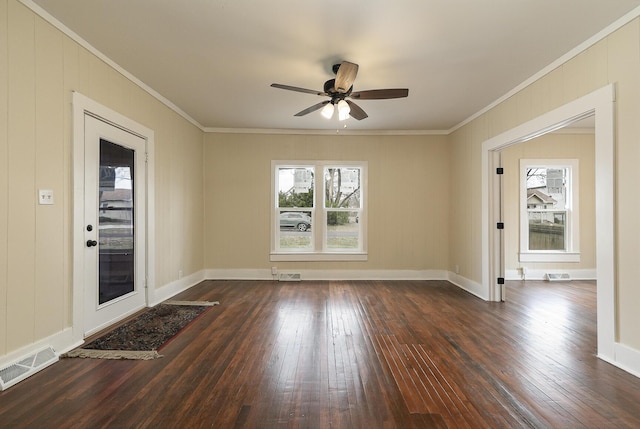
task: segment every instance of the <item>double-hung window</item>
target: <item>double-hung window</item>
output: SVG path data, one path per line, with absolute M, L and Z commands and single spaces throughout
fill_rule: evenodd
M 578 160 L 574 159 L 565 160 L 547 159 L 541 160 L 523 159 L 520 163 L 520 211 L 521 215 L 520 228 L 520 262 L 580 262 L 579 248 L 578 173 Z
M 356 260 L 367 260 L 366 245 L 366 162 L 306 161 L 273 161 L 272 166 L 272 190 L 271 261 Z

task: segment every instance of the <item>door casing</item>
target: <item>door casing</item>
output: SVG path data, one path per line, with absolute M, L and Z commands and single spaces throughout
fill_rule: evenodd
M 146 140 L 134 134 L 85 113 L 85 192 L 84 196 L 85 200 L 85 242 L 92 241 L 100 242 L 100 225 L 99 188 L 102 187 L 99 167 L 102 163 L 101 147 L 102 140 L 133 151 L 134 211 L 134 244 L 132 250 L 134 270 L 132 274 L 134 290 L 100 304 L 98 291 L 103 278 L 102 270 L 103 246 L 107 249 L 107 243 L 100 243 L 96 246 L 85 247 L 84 255 L 85 281 L 83 285 L 85 297 L 84 318 L 84 333 L 85 337 L 111 325 L 112 323 L 134 313 L 147 305 L 145 282 L 146 276 L 145 239 L 146 231 L 145 222 L 146 164 L 145 160 Z M 93 226 L 89 232 L 88 225 Z
M 616 355 L 616 305 L 615 298 L 617 286 L 616 279 L 615 206 L 615 86 L 610 84 L 580 98 L 568 103 L 483 142 L 482 149 L 482 297 L 491 301 L 499 301 L 501 290 L 496 283 L 501 247 L 497 245 L 495 224 L 497 205 L 496 184 L 497 180 L 493 168 L 495 152 L 517 143 L 523 142 L 563 127 L 571 123 L 595 114 L 595 138 L 596 180 L 595 188 L 596 202 L 597 314 L 597 356 L 617 366 Z
M 73 195 L 73 219 L 72 242 L 73 251 L 72 296 L 72 335 L 74 343 L 82 343 L 85 336 L 85 323 L 84 306 L 85 300 L 83 283 L 85 270 L 84 264 L 85 240 L 84 203 L 85 160 L 84 121 L 85 115 L 89 115 L 144 139 L 146 143 L 147 164 L 146 169 L 146 200 L 140 203 L 145 205 L 146 221 L 145 241 L 137 245 L 144 245 L 146 254 L 145 269 L 147 304 L 154 302 L 155 244 L 154 236 L 151 232 L 155 230 L 154 211 L 154 188 L 153 184 L 154 170 L 154 131 L 103 105 L 77 92 L 73 92 L 73 173 L 72 177 Z

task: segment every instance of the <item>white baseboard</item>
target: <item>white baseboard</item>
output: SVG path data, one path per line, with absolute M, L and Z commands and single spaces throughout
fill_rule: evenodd
M 197 272 L 174 281 L 154 290 L 153 295 L 153 301 L 147 304 L 152 307 L 190 288 L 207 279 L 207 270 L 201 270 Z
M 10 352 L 0 357 L 0 368 L 5 368 L 21 361 L 46 347 L 51 347 L 58 356 L 63 353 L 67 352 L 81 345 L 83 341 L 74 341 L 73 328 L 70 327 L 52 335 Z M 153 294 L 154 302 L 149 302 L 148 306 L 153 306 L 205 280 L 205 271 L 203 270 L 163 286 L 155 290 Z
M 152 307 L 206 280 L 277 280 L 277 276 L 272 275 L 270 269 L 210 269 L 202 270 L 167 284 L 154 290 L 150 296 L 152 300 L 147 304 Z M 440 270 L 283 270 L 279 272 L 297 272 L 301 273 L 302 280 L 448 280 L 446 271 Z M 73 329 L 70 327 L 50 336 L 8 353 L 0 357 L 0 369 L 11 365 L 46 347 L 51 347 L 59 355 L 79 346 L 84 342 L 74 340 Z
M 46 347 L 52 347 L 57 355 L 59 355 L 75 347 L 80 344 L 75 345 L 73 341 L 72 328 L 66 328 L 59 332 L 30 344 L 10 352 L 7 354 L 0 357 L 0 368 L 4 368 L 16 363 Z
M 449 271 L 447 280 L 464 290 L 486 301 L 490 298 L 487 295 L 487 291 L 485 291 L 481 284 Z
M 454 273 L 443 270 L 281 270 L 282 273 L 300 273 L 302 280 L 447 280 L 464 290 L 484 300 L 488 300 L 481 284 Z M 150 302 L 148 306 L 153 306 L 182 292 L 205 280 L 277 280 L 277 275 L 273 276 L 270 269 L 245 269 L 233 270 L 205 269 L 197 272 L 156 289 L 153 294 L 154 302 Z M 0 357 L 0 369 L 20 361 L 45 347 L 52 347 L 58 355 L 79 346 L 82 342 L 74 341 L 73 328 L 67 328 L 57 333 L 16 350 Z M 615 360 L 603 359 L 637 377 L 640 377 L 640 352 L 621 343 L 615 343 Z M 595 270 L 570 270 L 562 272 L 569 272 L 573 279 L 595 279 Z M 543 279 L 545 273 L 550 271 L 534 271 L 527 272 L 527 279 Z M 506 273 L 507 280 L 523 280 L 515 269 Z
M 615 343 L 614 346 L 615 362 L 609 362 L 635 376 L 640 378 L 640 351 L 632 348 L 621 343 Z
M 302 281 L 307 280 L 448 280 L 446 271 L 442 270 L 308 270 L 284 269 L 277 272 L 280 273 L 299 273 Z M 277 280 L 278 275 L 272 275 L 271 269 L 210 269 L 206 271 L 205 279 L 216 280 Z
M 208 269 L 204 271 L 206 280 L 277 280 L 277 276 L 271 274 L 271 269 Z M 282 270 L 282 272 L 288 272 L 292 270 Z
M 539 270 L 528 268 L 527 271 L 526 276 L 523 276 L 520 270 L 515 269 L 509 270 L 505 270 L 505 280 L 545 280 L 547 273 L 557 274 L 562 273 L 569 273 L 571 280 L 596 280 L 597 274 L 597 269 L 576 269 L 572 270 L 568 269 L 567 270 L 559 269 L 539 269 Z

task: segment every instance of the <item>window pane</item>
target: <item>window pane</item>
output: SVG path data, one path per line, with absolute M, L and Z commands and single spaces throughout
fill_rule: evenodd
M 314 169 L 311 167 L 303 167 L 299 168 L 278 168 L 278 207 L 292 207 L 313 208 L 313 203 L 314 195 L 313 191 L 314 187 Z
M 99 243 L 99 304 L 103 304 L 132 292 L 135 290 L 134 279 L 134 223 L 134 174 L 135 154 L 134 150 L 100 139 L 100 174 L 98 231 Z
M 333 250 L 358 250 L 360 247 L 360 236 L 359 211 L 339 211 L 329 210 L 327 213 L 327 248 Z
M 567 209 L 567 183 L 569 168 L 556 168 L 536 167 L 527 169 L 526 185 L 527 189 L 527 207 L 530 209 Z
M 566 218 L 566 211 L 536 211 L 528 210 L 529 220 L 529 250 L 566 250 L 565 244 Z
M 271 244 L 271 260 L 315 260 L 328 259 L 322 254 L 330 253 L 339 260 L 366 260 L 366 214 L 364 210 L 366 195 L 366 163 L 351 162 L 342 164 L 341 161 L 272 161 L 273 173 L 272 217 Z
M 360 180 L 361 176 L 361 172 L 360 168 L 329 167 L 324 170 L 325 180 L 325 207 L 330 208 L 361 208 L 361 185 Z
M 534 167 L 526 169 L 527 201 L 527 206 L 529 222 L 529 250 L 566 250 L 566 219 L 568 178 L 570 169 L 559 167 Z
M 303 249 L 307 250 L 312 249 L 312 213 L 303 211 L 281 211 L 279 215 L 280 237 L 279 247 L 286 250 L 299 249 Z

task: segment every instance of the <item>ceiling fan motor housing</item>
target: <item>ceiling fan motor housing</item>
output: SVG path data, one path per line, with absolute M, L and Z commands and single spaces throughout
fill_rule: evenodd
M 344 93 L 337 92 L 335 88 L 335 79 L 329 79 L 324 84 L 324 92 L 331 97 L 332 104 L 338 103 L 336 102 L 344 99 L 351 94 L 353 87 L 352 85 L 349 90 Z

